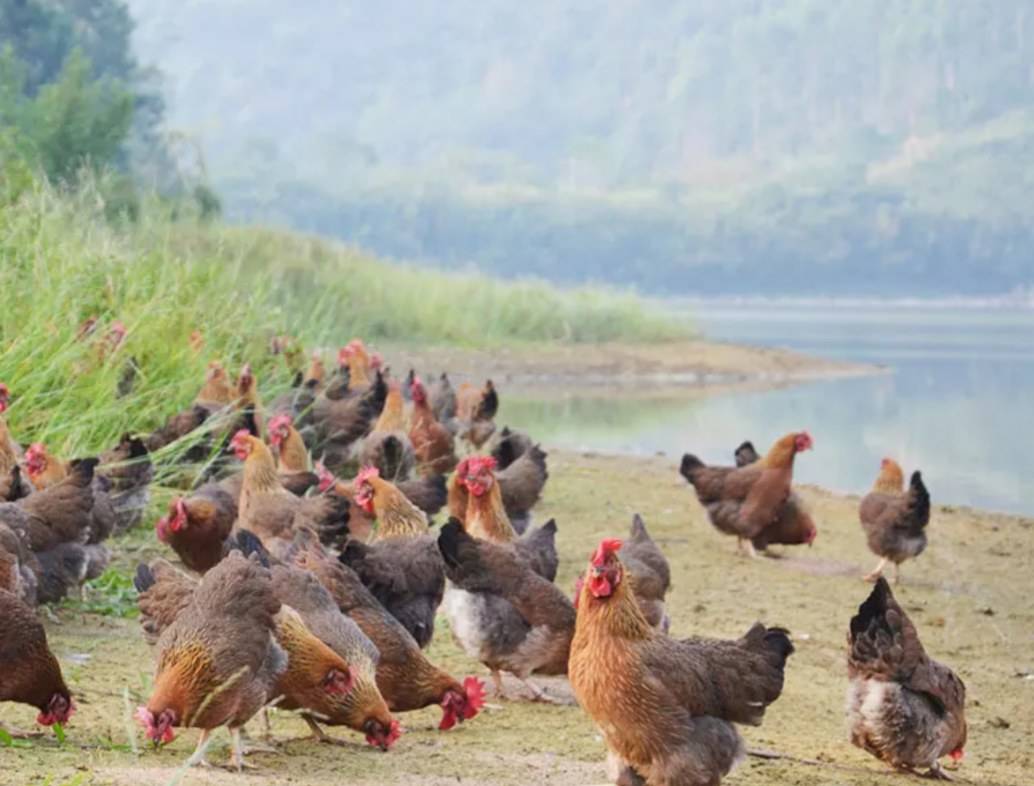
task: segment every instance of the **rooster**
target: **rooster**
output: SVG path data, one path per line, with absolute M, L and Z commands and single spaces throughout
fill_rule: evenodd
M 341 561 L 353 569 L 371 592 L 414 638 L 422 649 L 429 645 L 433 637 L 435 613 L 442 600 L 445 586 L 445 575 L 434 537 L 429 535 L 426 516 L 391 483 L 380 478 L 376 468 L 370 467 L 360 472 L 356 480 L 355 502 L 364 512 L 376 517 L 377 525 L 374 541 L 367 545 L 356 539 L 350 539 L 342 550 Z
M 964 711 L 966 686 L 949 668 L 932 659 L 926 654 L 914 626 L 896 601 L 885 579 L 881 577 L 850 623 L 848 638 L 848 666 L 849 684 L 847 708 L 852 743 L 898 770 L 928 769 L 930 777 L 951 780 L 941 768 L 938 760 L 946 755 L 956 762 L 962 759 L 967 733 Z
M 539 575 L 526 560 L 518 558 L 513 545 L 496 543 L 471 537 L 457 519 L 451 519 L 441 530 L 437 543 L 445 564 L 446 575 L 453 585 L 446 594 L 446 609 L 454 635 L 466 653 L 484 663 L 491 671 L 497 694 L 504 695 L 500 671 L 510 672 L 523 682 L 535 700 L 550 701 L 540 688 L 529 681 L 531 674 L 558 675 L 567 673 L 568 652 L 574 628 L 575 612 L 571 603 L 553 583 Z
M 817 528 L 803 501 L 795 492 L 791 491 L 786 501 L 778 513 L 776 522 L 766 528 L 751 542 L 756 550 L 766 551 L 768 545 L 775 544 L 794 545 L 804 543 L 812 545 L 817 536 Z M 736 450 L 734 454 L 737 467 L 747 466 L 761 459 L 751 442 L 746 440 Z
M 299 530 L 308 529 L 326 539 L 334 538 L 347 527 L 349 505 L 348 500 L 333 494 L 325 494 L 314 497 L 298 498 L 283 487 L 268 447 L 259 439 L 242 429 L 233 438 L 231 446 L 238 458 L 244 462 L 243 483 L 240 496 L 237 527 L 248 530 L 257 535 L 267 549 L 279 558 L 290 545 Z
M 341 611 L 353 620 L 376 647 L 379 653 L 376 675 L 378 687 L 393 712 L 413 711 L 435 704 L 441 705 L 442 713 L 439 730 L 448 730 L 460 723 L 476 716 L 484 705 L 485 692 L 482 682 L 474 677 L 467 677 L 462 684 L 428 660 L 410 634 L 372 595 L 348 567 L 323 555 L 309 551 L 299 556 L 299 566 L 312 572 L 329 592 Z
M 32 705 L 40 711 L 35 722 L 45 726 L 67 723 L 76 708 L 63 676 L 59 663 L 49 649 L 45 630 L 32 609 L 8 589 L 0 587 L 0 703 L 9 701 Z M 13 736 L 24 736 L 22 732 L 6 731 Z
M 157 642 L 157 666 L 152 695 L 145 706 L 139 708 L 135 717 L 144 726 L 147 737 L 156 744 L 168 743 L 175 737 L 174 727 L 196 727 L 202 730 L 191 764 L 202 764 L 211 730 L 226 724 L 233 740 L 232 764 L 240 771 L 245 763 L 240 729 L 266 702 L 275 697 L 274 687 L 287 665 L 286 655 L 274 636 L 280 604 L 274 593 L 269 572 L 255 558 L 249 559 L 238 553 L 232 553 L 206 574 L 191 594 L 173 593 L 167 614 L 172 620 L 162 631 Z M 143 618 L 148 618 L 146 572 L 139 574 Z
M 785 662 L 794 649 L 786 630 L 756 624 L 738 641 L 691 638 L 680 642 L 654 630 L 643 616 L 619 555 L 621 540 L 607 539 L 597 549 L 584 576 L 570 656 L 569 677 L 578 702 L 598 726 L 621 777 L 618 782 L 647 783 L 653 786 L 716 786 L 746 752 L 734 723 L 760 724 L 767 706 L 778 698 L 783 688 Z
M 869 547 L 881 560 L 876 568 L 864 577 L 868 581 L 877 581 L 889 561 L 894 564 L 895 584 L 899 579 L 900 563 L 923 553 L 927 544 L 926 527 L 929 521 L 931 507 L 929 494 L 919 471 L 912 472 L 908 490 L 905 489 L 902 469 L 896 461 L 885 457 L 873 488 L 860 502 L 859 516 Z
M 756 556 L 752 541 L 777 522 L 779 514 L 790 494 L 795 454 L 812 448 L 812 439 L 806 432 L 790 433 L 779 439 L 762 459 L 743 467 L 708 467 L 695 456 L 686 453 L 682 458 L 680 473 L 695 489 L 698 499 L 707 511 L 712 524 L 718 531 L 737 536 L 739 547 L 752 557 Z
M 410 385 L 413 407 L 409 437 L 413 445 L 418 466 L 422 474 L 441 474 L 450 472 L 456 465 L 457 461 L 454 448 L 454 438 L 450 431 L 438 421 L 430 405 L 426 389 L 419 377 L 414 377 Z

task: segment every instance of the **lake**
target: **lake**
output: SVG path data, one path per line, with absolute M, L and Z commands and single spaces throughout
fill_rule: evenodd
M 994 305 L 741 303 L 711 301 L 687 306 L 701 332 L 713 339 L 793 349 L 816 355 L 888 366 L 887 374 L 812 382 L 783 389 L 700 398 L 670 396 L 662 399 L 598 398 L 579 390 L 558 400 L 504 399 L 503 417 L 528 429 L 546 445 L 613 453 L 670 455 L 674 466 L 683 452 L 693 452 L 709 463 L 731 463 L 731 452 L 744 439 L 752 439 L 762 453 L 770 441 L 791 430 L 808 429 L 815 440 L 815 450 L 797 461 L 795 479 L 843 492 L 864 493 L 871 485 L 883 456 L 898 458 L 907 473 L 920 468 L 936 503 L 964 505 L 1028 515 L 1034 514 L 1034 456 L 1034 308 Z

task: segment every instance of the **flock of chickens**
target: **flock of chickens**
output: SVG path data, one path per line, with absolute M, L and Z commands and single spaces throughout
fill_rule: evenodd
M 476 676 L 453 676 L 426 657 L 441 608 L 461 649 L 488 668 L 497 695 L 504 695 L 503 672 L 517 677 L 533 700 L 557 701 L 531 680 L 533 675 L 567 675 L 579 703 L 597 724 L 608 747 L 608 771 L 616 784 L 715 785 L 746 752 L 735 724 L 757 724 L 782 691 L 785 665 L 794 648 L 787 630 L 757 623 L 736 641 L 671 637 L 664 601 L 671 581 L 668 562 L 637 515 L 626 540 L 606 539 L 596 548 L 571 600 L 554 582 L 558 568 L 554 520 L 535 527 L 531 515 L 548 478 L 546 455 L 526 434 L 494 425 L 499 397 L 493 384 L 452 386 L 445 373 L 428 386 L 413 373 L 396 382 L 378 356 L 356 339 L 339 352 L 337 368 L 329 375 L 317 355 L 286 396 L 264 406 L 249 365 L 233 383 L 222 365 L 212 362 L 194 404 L 145 437 L 126 435 L 114 449 L 96 458 L 62 461 L 36 443 L 23 452 L 12 439 L 3 418 L 11 393 L 0 384 L 0 540 L 0 700 L 34 705 L 41 725 L 66 724 L 76 707 L 33 606 L 59 600 L 102 572 L 110 556 L 104 540 L 137 524 L 147 506 L 153 452 L 179 445 L 178 459 L 203 465 L 202 483 L 172 500 L 154 528 L 181 565 L 160 559 L 139 566 L 135 577 L 141 625 L 156 657 L 153 691 L 135 717 L 155 745 L 170 742 L 180 727 L 201 729 L 192 763 L 204 762 L 211 731 L 225 725 L 233 738 L 232 765 L 245 767 L 244 724 L 273 707 L 299 711 L 319 742 L 339 742 L 324 727 L 341 726 L 361 732 L 369 743 L 388 751 L 401 736 L 400 714 L 437 704 L 443 731 L 476 717 L 485 703 L 487 688 Z M 931 503 L 918 471 L 906 490 L 900 466 L 886 459 L 873 491 L 861 502 L 860 519 L 881 565 L 869 577 L 877 584 L 851 621 L 848 639 L 849 717 L 853 742 L 894 767 L 946 777 L 938 759 L 961 757 L 966 735 L 963 683 L 946 667 L 930 658 L 880 572 L 922 552 Z M 804 432 L 782 437 L 763 457 L 747 442 L 735 451 L 736 466 L 714 468 L 687 454 L 680 467 L 717 530 L 736 536 L 745 551 L 814 541 L 817 528 L 791 485 L 795 454 L 812 447 Z M 430 519 L 444 510 L 448 521 L 432 530 Z

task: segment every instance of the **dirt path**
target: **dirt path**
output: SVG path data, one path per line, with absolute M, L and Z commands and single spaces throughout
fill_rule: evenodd
M 772 760 L 750 758 L 726 782 L 746 786 L 810 786 L 908 783 L 846 742 L 843 714 L 845 688 L 844 639 L 849 617 L 869 591 L 858 575 L 874 565 L 855 518 L 856 501 L 808 488 L 802 492 L 819 522 L 820 534 L 814 548 L 796 547 L 784 558 L 749 561 L 734 555 L 734 542 L 711 529 L 671 461 L 580 456 L 553 451 L 550 455 L 551 479 L 539 514 L 558 518 L 561 559 L 560 586 L 570 587 L 600 536 L 625 533 L 633 511 L 640 511 L 672 562 L 674 588 L 669 600 L 674 634 L 740 635 L 756 618 L 790 627 L 797 641 L 783 697 L 771 707 L 762 726 L 743 730 L 750 745 L 792 757 Z M 274 725 L 281 752 L 254 756 L 260 771 L 239 776 L 221 770 L 178 772 L 197 739 L 189 730 L 164 750 L 130 749 L 127 714 L 148 691 L 151 659 L 134 621 L 61 612 L 62 624 L 47 627 L 80 705 L 63 747 L 50 738 L 14 749 L 0 749 L 0 785 L 78 786 L 171 784 L 428 784 L 548 784 L 580 786 L 605 782 L 603 745 L 579 708 L 498 701 L 480 717 L 449 734 L 436 731 L 437 709 L 404 715 L 406 733 L 394 751 L 384 755 L 364 745 L 355 733 L 336 732 L 351 744 L 338 748 L 304 741 L 305 725 L 289 713 L 278 713 Z M 931 545 L 915 564 L 906 564 L 899 598 L 917 625 L 929 653 L 955 668 L 968 685 L 969 741 L 965 763 L 955 774 L 962 782 L 1006 786 L 1030 783 L 1034 760 L 1029 743 L 1034 736 L 1034 608 L 1030 605 L 1031 569 L 1034 563 L 1034 521 L 963 510 L 936 509 L 930 527 Z M 458 674 L 484 672 L 457 650 L 442 620 L 430 655 Z M 3 704 L 3 719 L 14 726 L 31 727 L 35 710 Z M 149 537 L 139 536 L 121 546 L 136 551 L 125 565 L 155 549 Z M 212 759 L 222 760 L 227 737 L 220 731 Z M 543 682 L 559 696 L 565 693 L 564 682 Z M 823 460 L 818 453 L 804 456 L 801 461 Z

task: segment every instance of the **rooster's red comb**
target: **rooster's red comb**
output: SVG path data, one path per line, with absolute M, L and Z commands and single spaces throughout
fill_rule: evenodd
M 485 471 L 492 471 L 496 469 L 497 465 L 496 459 L 492 456 L 472 456 L 465 460 L 466 468 L 466 474 L 470 475 L 479 473 Z
M 623 543 L 620 539 L 610 538 L 602 541 L 592 557 L 592 564 L 597 567 L 603 565 L 609 557 L 615 555 L 621 548 Z

